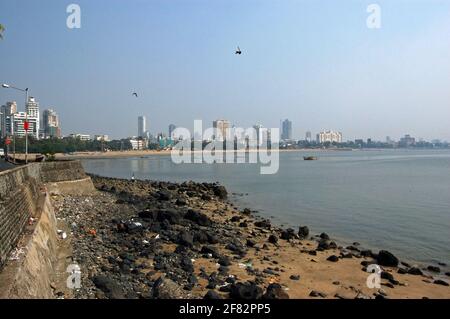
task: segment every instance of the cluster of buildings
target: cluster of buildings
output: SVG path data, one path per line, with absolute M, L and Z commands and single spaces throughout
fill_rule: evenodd
M 40 114 L 38 101 L 33 97 L 29 97 L 25 106 L 25 111 L 19 111 L 16 101 L 8 102 L 0 107 L 0 133 L 2 138 L 10 136 L 24 137 L 28 130 L 28 135 L 36 139 L 43 139 L 55 137 L 61 137 L 61 129 L 58 114 L 52 109 L 48 109 L 44 110 L 41 118 Z

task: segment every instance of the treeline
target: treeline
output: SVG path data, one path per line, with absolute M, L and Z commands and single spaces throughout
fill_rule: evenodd
M 28 143 L 28 149 L 29 153 L 53 154 L 60 153 L 85 152 L 112 151 L 122 151 L 131 150 L 132 146 L 128 139 L 116 140 L 105 142 L 93 140 L 88 140 L 86 141 L 74 138 L 65 138 L 61 139 L 55 138 L 37 140 L 29 136 Z M 25 149 L 25 138 L 20 138 L 16 137 L 15 142 L 15 150 L 19 153 L 23 153 Z M 14 142 L 11 138 L 11 142 L 9 146 L 9 152 L 12 153 L 14 146 Z M 5 140 L 3 138 L 0 148 L 4 148 L 6 150 Z

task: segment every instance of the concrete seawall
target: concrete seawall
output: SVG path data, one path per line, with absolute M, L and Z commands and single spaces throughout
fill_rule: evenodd
M 0 274 L 0 298 L 54 298 L 52 287 L 66 267 L 60 263 L 65 263 L 67 258 L 61 258 L 60 245 L 56 230 L 62 226 L 58 224 L 50 199 L 50 194 L 88 194 L 95 191 L 90 179 L 85 173 L 79 161 L 62 161 L 61 162 L 35 163 L 5 171 L 0 173 L 0 263 L 2 268 Z

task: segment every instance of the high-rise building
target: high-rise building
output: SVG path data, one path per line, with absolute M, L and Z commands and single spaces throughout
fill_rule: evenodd
M 11 135 L 13 134 L 12 115 L 16 113 L 17 111 L 17 103 L 15 102 L 7 102 L 6 104 L 1 106 L 0 111 L 0 125 L 1 137 L 3 138 L 7 136 L 7 135 Z
M 139 116 L 138 119 L 138 137 L 144 138 L 146 135 L 146 130 L 147 132 L 146 125 L 146 117 L 144 116 Z
M 291 140 L 292 138 L 292 122 L 287 119 L 282 122 L 282 128 L 281 139 L 284 140 Z
M 61 131 L 60 127 L 59 118 L 56 112 L 52 109 L 47 109 L 43 111 L 42 123 L 43 129 L 43 134 L 44 138 L 60 138 L 61 136 Z
M 177 128 L 176 125 L 172 124 L 170 124 L 169 127 L 169 133 L 168 137 L 173 140 L 177 139 L 176 138 L 173 133 L 174 133 L 175 129 Z
M 226 120 L 224 120 L 220 119 L 222 120 L 217 120 L 213 122 L 213 126 L 215 134 L 215 139 L 219 141 L 221 141 L 226 140 L 229 136 L 230 126 L 231 128 L 230 122 Z
M 312 136 L 310 131 L 307 131 L 305 137 L 305 139 L 307 142 L 311 142 L 312 140 Z
M 40 124 L 39 113 L 39 104 L 35 98 L 33 97 L 29 97 L 27 102 L 25 111 L 27 115 L 27 119 L 29 123 L 28 135 L 33 137 L 37 139 L 39 139 Z M 20 119 L 20 116 L 16 117 Z M 22 122 L 22 126 L 23 128 L 23 124 Z
M 399 145 L 402 147 L 409 147 L 415 145 L 416 141 L 414 137 L 412 137 L 408 134 L 406 135 L 400 139 Z
M 342 133 L 340 132 L 335 132 L 330 130 L 328 131 L 323 131 L 318 134 L 317 135 L 317 142 L 320 143 L 328 143 L 326 142 L 333 143 L 342 143 Z

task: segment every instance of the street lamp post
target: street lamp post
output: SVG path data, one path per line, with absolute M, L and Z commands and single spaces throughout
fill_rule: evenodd
M 28 130 L 29 126 L 28 121 L 28 114 L 27 110 L 28 96 L 29 89 L 28 88 L 24 89 L 22 89 L 12 86 L 8 84 L 2 84 L 3 89 L 4 88 L 8 88 L 17 90 L 25 93 L 26 98 L 25 103 L 25 121 L 24 125 L 25 133 L 25 162 L 27 165 L 28 161 Z M 15 138 L 15 130 L 14 132 L 14 140 Z M 14 149 L 15 147 L 15 141 L 14 143 Z M 15 159 L 14 157 L 14 161 L 15 163 Z M 14 156 L 15 158 L 15 153 Z

